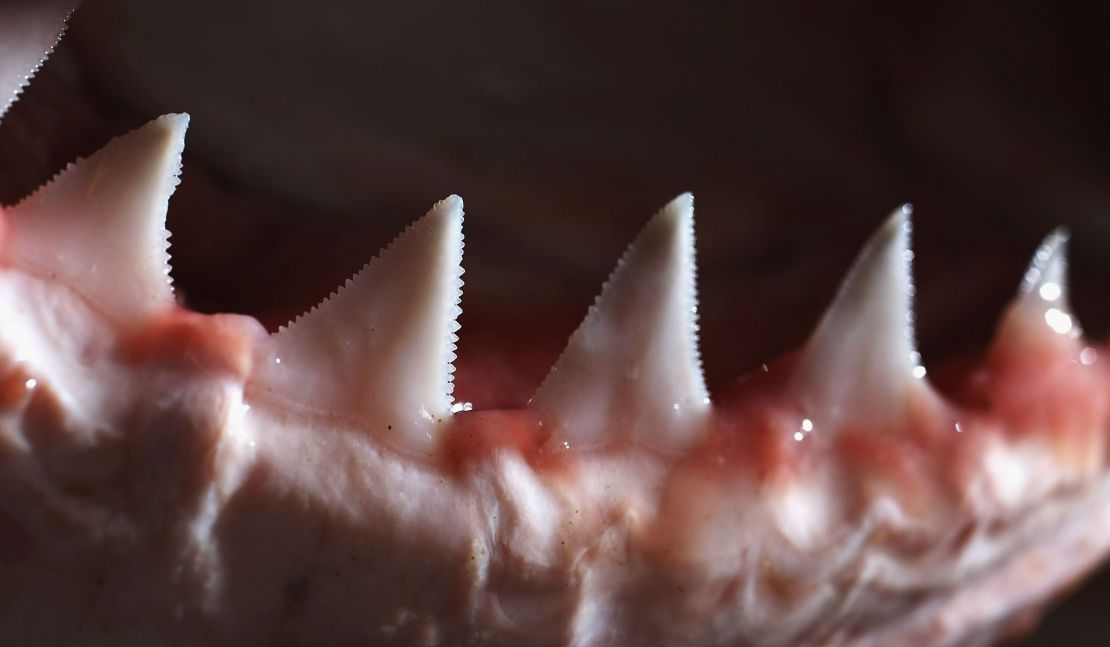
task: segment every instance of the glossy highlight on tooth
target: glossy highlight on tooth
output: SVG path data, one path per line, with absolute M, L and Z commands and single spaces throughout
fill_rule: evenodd
M 271 335 L 250 316 L 196 314 L 173 303 L 164 215 L 180 171 L 187 116 L 170 114 L 110 143 L 99 153 L 73 164 L 28 199 L 0 213 L 0 582 L 0 635 L 18 644 L 494 644 L 949 645 L 1002 639 L 1110 552 L 1110 473 L 1107 468 L 1110 385 L 1101 347 L 1086 341 L 1068 302 L 1066 232 L 1053 232 L 1038 250 L 985 355 L 950 393 L 933 389 L 920 361 L 913 332 L 909 205 L 896 209 L 866 244 L 801 351 L 709 391 L 702 372 L 698 336 L 693 195 L 681 194 L 652 217 L 631 244 L 526 408 L 482 411 L 451 400 L 463 282 L 463 202 L 455 195 L 438 202 L 321 304 Z M 36 29 L 32 45 L 0 51 L 27 70 L 47 46 Z
M 1039 312 L 1046 325 L 1055 333 L 1072 337 L 1077 337 L 1082 333 L 1074 320 L 1068 300 L 1067 281 L 1067 263 L 1066 254 L 1069 235 L 1066 230 L 1060 229 L 1051 233 L 1045 240 L 1035 254 L 1022 282 L 1021 292 L 1024 297 L 1019 300 L 1019 307 L 1032 309 Z

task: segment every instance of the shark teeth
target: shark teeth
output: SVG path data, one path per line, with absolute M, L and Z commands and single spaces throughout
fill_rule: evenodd
M 266 390 L 289 401 L 339 417 L 348 417 L 394 448 L 425 455 L 434 453 L 451 412 L 451 398 L 462 283 L 463 201 L 455 195 L 437 204 L 429 213 L 406 230 L 332 296 L 275 334 L 255 373 Z
M 55 48 L 66 28 L 66 23 L 76 4 L 75 0 L 19 0 L 0 3 L 0 118 L 4 115 L 15 102 L 26 86 Z
M 705 427 L 710 407 L 699 356 L 697 340 L 693 208 L 693 196 L 683 193 L 654 216 L 625 253 L 581 325 L 572 335 L 566 348 L 530 402 L 550 435 L 548 442 L 557 447 L 591 449 L 618 442 L 631 442 L 666 451 L 678 451 L 697 441 Z
M 906 204 L 893 212 L 865 246 L 802 352 L 792 378 L 794 388 L 811 424 L 835 427 L 845 424 L 861 423 L 892 426 L 904 421 L 911 392 L 927 387 L 922 379 L 925 374 L 914 340 L 911 303 L 913 288 L 910 272 L 912 253 L 910 249 L 911 206 Z
M 79 159 L 58 174 L 54 179 L 7 212 L 10 218 L 9 240 L 5 244 L 12 260 L 31 271 L 63 280 L 110 314 L 130 325 L 143 322 L 175 305 L 169 273 L 168 232 L 165 226 L 169 200 L 179 182 L 184 139 L 189 120 L 188 114 L 165 115 L 132 132 L 118 138 L 87 159 Z

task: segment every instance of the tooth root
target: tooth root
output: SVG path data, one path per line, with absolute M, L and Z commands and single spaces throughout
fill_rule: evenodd
M 124 322 L 140 323 L 175 304 L 169 275 L 168 232 L 165 225 L 169 199 L 179 181 L 184 138 L 190 117 L 183 115 L 167 115 L 113 141 L 90 157 L 72 163 L 45 186 L 8 211 L 11 225 L 6 251 L 19 266 L 66 283 Z
M 1067 247 L 1069 235 L 1065 229 L 1061 228 L 1048 235 L 1035 253 L 1026 272 L 1018 293 L 1003 318 L 998 337 L 999 342 L 1022 345 L 1031 343 L 1039 344 L 1078 339 L 1081 335 L 1081 329 L 1069 303 L 1067 277 Z
M 435 451 L 444 423 L 450 418 L 457 324 L 462 283 L 463 200 L 451 195 L 405 231 L 332 296 L 272 336 L 268 353 L 261 360 L 257 382 L 262 390 L 302 406 L 353 419 L 378 438 L 399 450 L 429 455 Z
M 532 400 L 532 405 L 551 434 L 548 442 L 556 447 L 596 448 L 617 442 L 633 442 L 666 451 L 678 451 L 696 441 L 705 428 L 710 407 L 697 346 L 693 197 L 686 193 L 673 200 L 650 221 L 627 250 L 593 306 Z
M 802 351 L 792 379 L 793 386 L 812 426 L 836 427 L 845 424 L 861 423 L 881 426 L 898 424 L 904 420 L 912 391 L 927 387 L 922 379 L 924 372 L 915 347 L 911 304 L 913 289 L 910 271 L 910 222 L 911 206 L 905 205 L 895 211 L 868 242 L 842 284 L 837 295 Z
M 0 118 L 5 114 L 53 50 L 66 27 L 66 21 L 76 4 L 75 0 L 17 0 L 0 3 Z

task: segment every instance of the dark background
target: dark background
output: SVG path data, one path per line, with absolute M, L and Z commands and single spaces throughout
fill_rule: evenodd
M 512 379 L 492 390 L 460 373 L 460 394 L 480 407 L 517 405 L 538 382 L 627 242 L 651 213 L 679 192 L 692 189 L 697 200 L 704 351 L 711 386 L 797 346 L 807 335 L 859 245 L 889 211 L 905 200 L 914 203 L 919 335 L 926 364 L 982 351 L 1038 240 L 1060 223 L 1072 228 L 1074 306 L 1090 337 L 1102 341 L 1110 324 L 1106 285 L 1110 277 L 1110 77 L 1110 3 L 925 3 L 551 2 L 262 2 L 88 0 L 75 16 L 69 37 L 0 129 L 0 202 L 12 203 L 71 159 L 164 111 L 192 113 L 184 182 L 170 209 L 176 282 L 191 308 L 253 313 L 273 327 L 325 295 L 403 227 L 448 193 L 462 194 L 467 203 L 467 278 L 460 363 L 511 368 Z M 1101 645 L 1108 583 L 1104 576 L 1059 608 L 1025 644 Z

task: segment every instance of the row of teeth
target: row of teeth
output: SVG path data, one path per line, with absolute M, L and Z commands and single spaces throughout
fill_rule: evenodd
M 342 413 L 398 449 L 417 454 L 434 454 L 452 412 L 452 379 L 462 287 L 463 203 L 454 195 L 437 204 L 328 299 L 270 337 L 258 354 L 247 398 L 275 398 L 327 414 Z M 578 450 L 628 442 L 665 452 L 680 452 L 699 442 L 707 431 L 712 409 L 698 356 L 693 197 L 685 193 L 669 203 L 648 222 L 619 262 L 596 301 L 528 405 L 537 412 L 552 447 Z M 114 141 L 93 156 L 70 165 L 43 188 L 10 210 L 9 252 L 17 265 L 67 283 L 127 327 L 139 326 L 174 307 L 165 224 L 169 198 L 178 182 L 188 116 L 168 115 Z M 898 426 L 915 391 L 930 391 L 914 342 L 911 314 L 910 206 L 897 208 L 866 245 L 801 354 L 790 382 L 811 428 L 857 423 Z M 1042 319 L 1047 331 L 1073 337 L 1079 335 L 1067 305 L 1065 279 L 1065 233 L 1057 231 L 1037 250 L 1013 310 Z

